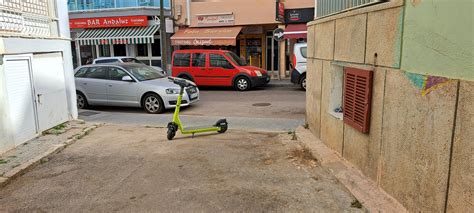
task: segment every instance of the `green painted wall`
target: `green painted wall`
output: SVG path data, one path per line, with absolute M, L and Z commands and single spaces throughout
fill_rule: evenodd
M 474 19 L 473 15 L 474 11 L 474 0 L 406 0 L 405 9 L 405 19 L 404 24 L 401 69 L 410 72 L 421 74 L 446 77 L 455 79 L 474 80 L 474 68 L 473 64 L 474 58 Z

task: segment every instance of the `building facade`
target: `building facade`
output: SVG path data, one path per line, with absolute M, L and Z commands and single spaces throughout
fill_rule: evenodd
M 354 165 L 410 211 L 417 212 L 467 212 L 473 210 L 474 172 L 474 158 L 472 152 L 474 148 L 474 85 L 472 13 L 473 1 L 459 1 L 429 0 L 351 1 L 337 0 L 331 1 L 317 0 L 316 19 L 308 24 L 307 118 L 309 129 L 323 142 Z
M 314 0 L 288 0 L 282 1 L 256 0 L 231 0 L 223 1 L 201 0 L 175 0 L 173 7 L 173 11 L 177 32 L 171 39 L 171 44 L 177 49 L 195 48 L 214 49 L 226 49 L 234 52 L 247 60 L 249 64 L 266 69 L 276 76 L 288 76 L 290 48 L 297 40 L 306 41 L 306 22 L 313 20 L 314 14 Z M 295 34 L 292 38 L 278 42 L 273 37 L 273 33 L 276 28 L 284 28 L 296 24 L 303 25 L 305 33 Z
M 160 10 L 159 0 L 70 0 L 68 4 L 70 21 L 71 35 L 73 39 L 72 47 L 74 48 L 74 65 L 79 66 L 89 63 L 94 59 L 99 57 L 122 56 L 126 56 L 135 57 L 146 64 L 154 66 L 161 66 L 161 60 L 162 52 L 170 52 L 162 50 L 162 42 L 168 42 L 170 33 L 173 32 L 173 21 L 167 17 L 171 15 L 170 10 L 171 4 L 170 0 L 164 0 L 165 15 L 167 28 L 167 34 L 163 36 L 163 41 L 160 32 Z
M 68 22 L 68 12 L 66 3 L 49 0 L 27 1 L 14 0 L 12 1 L 0 1 L 2 24 L 0 28 L 0 154 L 39 135 L 45 130 L 72 119 L 77 119 L 77 113 L 72 60 L 71 55 L 70 38 Z

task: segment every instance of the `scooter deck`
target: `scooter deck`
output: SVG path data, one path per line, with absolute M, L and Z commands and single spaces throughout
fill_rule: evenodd
M 183 128 L 183 131 L 188 132 L 193 131 L 206 130 L 213 131 L 210 129 L 217 129 L 220 127 L 212 126 L 195 126 L 191 127 L 187 127 Z

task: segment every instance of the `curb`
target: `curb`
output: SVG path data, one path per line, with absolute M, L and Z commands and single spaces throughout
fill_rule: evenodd
M 0 188 L 5 187 L 9 182 L 18 177 L 24 174 L 38 165 L 49 160 L 50 156 L 60 152 L 68 146 L 72 144 L 83 137 L 89 134 L 93 130 L 102 125 L 100 124 L 95 124 L 82 130 L 79 134 L 74 136 L 74 137 L 67 140 L 61 144 L 52 147 L 45 152 L 35 158 L 31 159 L 15 168 L 5 173 L 3 177 L 0 177 Z
M 307 129 L 299 125 L 295 132 L 298 140 L 308 147 L 314 157 L 318 160 L 318 164 L 327 169 L 331 174 L 335 176 L 338 181 L 343 184 L 364 207 L 370 212 L 409 212 L 398 201 L 378 187 L 376 183 L 363 175 L 362 172 L 349 162 L 341 157 L 334 151 L 327 147 L 322 141 L 317 138 Z

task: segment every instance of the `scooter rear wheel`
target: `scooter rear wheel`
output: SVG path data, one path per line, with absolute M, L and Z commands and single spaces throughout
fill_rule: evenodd
M 220 133 L 225 133 L 226 132 L 228 128 L 226 124 L 225 126 L 221 126 L 219 131 L 217 132 Z

